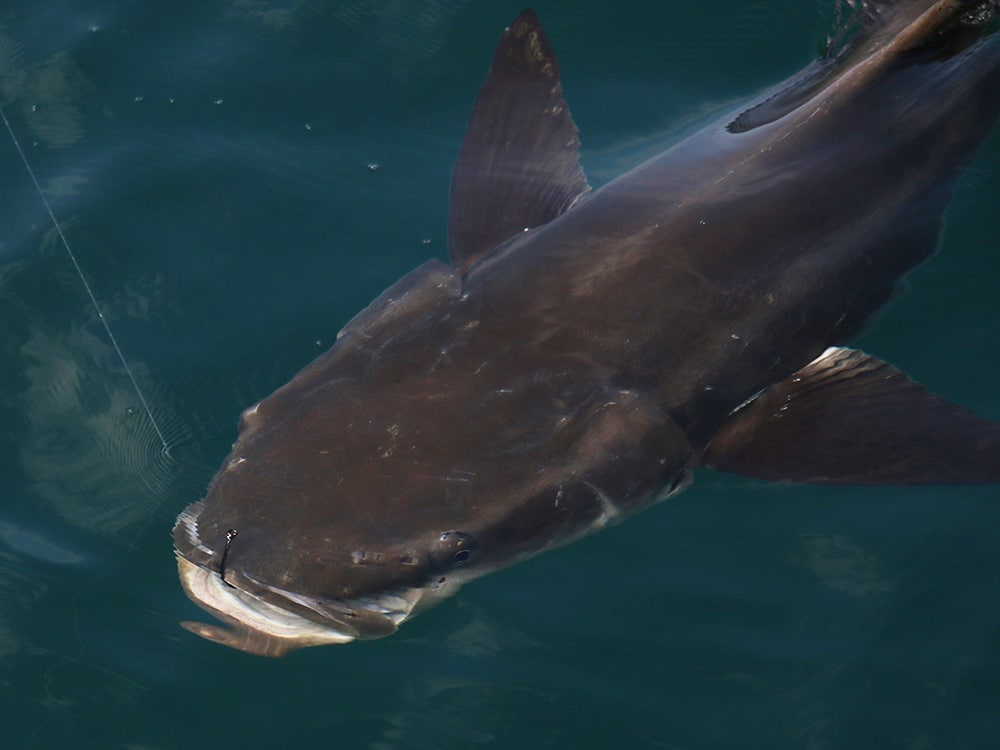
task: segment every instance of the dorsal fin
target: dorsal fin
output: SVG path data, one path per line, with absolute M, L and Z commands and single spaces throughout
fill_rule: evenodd
M 449 252 L 452 263 L 462 273 L 514 233 L 552 221 L 590 189 L 580 166 L 578 132 L 562 94 L 558 62 L 533 10 L 525 10 L 505 31 L 495 51 L 487 78 L 477 98 L 452 178 L 450 199 Z

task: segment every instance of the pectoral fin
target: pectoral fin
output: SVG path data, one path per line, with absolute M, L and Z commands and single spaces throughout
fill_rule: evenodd
M 874 485 L 943 484 L 981 484 L 1000 482 L 1000 425 L 936 396 L 891 365 L 854 349 L 832 348 L 791 377 L 764 390 L 755 400 L 733 413 L 709 444 L 702 463 L 715 469 L 767 480 L 816 483 Z

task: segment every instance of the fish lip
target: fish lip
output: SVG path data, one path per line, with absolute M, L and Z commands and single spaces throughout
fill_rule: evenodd
M 338 624 L 325 625 L 225 584 L 217 572 L 192 562 L 178 553 L 177 558 L 179 575 L 183 588 L 190 599 L 230 627 L 223 627 L 196 622 L 181 622 L 182 627 L 209 640 L 251 653 L 269 656 L 282 656 L 292 650 L 309 646 L 349 642 L 359 637 L 357 632 Z
M 178 571 L 183 588 L 190 599 L 229 627 L 186 621 L 180 624 L 190 632 L 217 643 L 258 655 L 278 657 L 300 648 L 337 643 L 345 643 L 358 639 L 378 637 L 392 633 L 408 616 L 420 597 L 418 590 L 354 601 L 330 602 L 320 607 L 320 601 L 265 585 L 261 587 L 274 594 L 277 601 L 287 600 L 289 607 L 265 599 L 224 582 L 218 572 L 198 564 L 177 553 Z M 303 608 L 317 613 L 315 618 L 299 613 Z M 353 617 L 358 618 L 356 623 L 348 621 Z M 386 601 L 396 606 L 386 606 Z

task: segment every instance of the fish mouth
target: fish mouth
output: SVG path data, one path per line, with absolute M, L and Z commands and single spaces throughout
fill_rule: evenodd
M 352 601 L 323 601 L 255 582 L 268 593 L 269 601 L 225 582 L 218 572 L 192 562 L 178 552 L 177 557 L 180 580 L 188 598 L 223 622 L 229 627 L 189 621 L 180 622 L 186 630 L 211 641 L 257 655 L 279 657 L 297 649 L 389 635 L 410 615 L 422 596 L 421 589 L 410 589 Z

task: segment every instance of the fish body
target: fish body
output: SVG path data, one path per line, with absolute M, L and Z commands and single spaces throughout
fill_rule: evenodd
M 858 31 L 800 74 L 599 189 L 591 190 L 578 163 L 578 133 L 562 94 L 558 62 L 535 15 L 527 10 L 505 30 L 471 117 L 452 180 L 448 263 L 430 260 L 389 288 L 342 330 L 335 345 L 273 394 L 243 412 L 238 440 L 204 497 L 183 511 L 173 532 L 181 578 L 189 597 L 229 625 L 184 624 L 202 637 L 272 657 L 299 647 L 389 635 L 408 618 L 478 577 L 615 523 L 685 489 L 698 465 L 778 481 L 868 484 L 1000 482 L 1000 426 L 936 396 L 884 361 L 844 346 L 892 296 L 904 274 L 935 251 L 953 186 L 1000 116 L 999 4 L 992 1 L 914 0 L 867 5 Z

